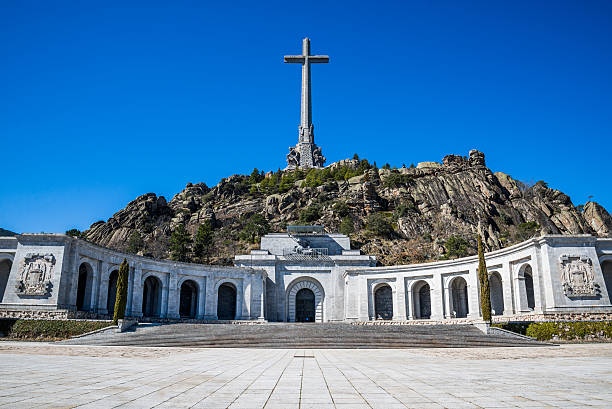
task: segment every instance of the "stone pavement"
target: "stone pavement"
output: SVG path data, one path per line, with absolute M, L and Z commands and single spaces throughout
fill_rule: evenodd
M 112 408 L 189 408 L 411 408 L 586 407 L 612 407 L 612 344 L 568 345 L 557 347 L 520 348 L 352 350 L 206 349 L 67 346 L 38 343 L 18 343 L 0 341 L 0 407 L 15 408 Z

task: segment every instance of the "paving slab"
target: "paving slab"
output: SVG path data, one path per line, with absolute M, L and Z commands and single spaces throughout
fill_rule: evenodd
M 0 345 L 0 408 L 229 408 L 489 408 L 565 408 L 612 407 L 612 344 L 565 345 L 557 347 L 443 349 L 383 349 L 371 350 L 349 349 L 231 349 L 82 346 L 2 341 Z

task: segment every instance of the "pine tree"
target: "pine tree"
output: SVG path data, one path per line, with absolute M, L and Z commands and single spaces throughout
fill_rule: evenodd
M 479 263 L 478 268 L 478 277 L 480 288 L 480 301 L 483 320 L 487 322 L 491 322 L 491 305 L 489 285 L 488 272 L 486 266 L 484 255 L 482 239 L 479 233 L 477 238 L 478 250 Z
M 194 256 L 200 260 L 201 262 L 205 260 L 208 261 L 209 259 L 211 249 L 213 242 L 213 231 L 211 222 L 208 220 L 199 226 L 194 239 Z
M 118 320 L 124 318 L 125 314 L 126 307 L 128 295 L 128 286 L 129 270 L 129 266 L 126 259 L 124 259 L 120 266 L 118 276 L 117 287 L 116 300 L 114 308 L 113 323 L 117 324 Z
M 138 253 L 138 251 L 142 250 L 144 246 L 144 242 L 139 232 L 138 231 L 134 231 L 130 236 L 128 242 L 127 252 L 130 253 L 134 254 Z
M 192 242 L 191 237 L 183 224 L 179 224 L 173 232 L 170 241 L 171 259 L 177 261 L 186 262 L 190 261 L 189 254 L 190 250 L 189 246 Z

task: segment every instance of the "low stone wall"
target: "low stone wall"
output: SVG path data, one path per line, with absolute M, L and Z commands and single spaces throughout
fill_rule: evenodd
M 12 310 L 2 309 L 0 312 L 0 319 L 23 319 L 46 320 L 65 320 L 71 318 L 69 315 L 70 312 L 66 310 Z

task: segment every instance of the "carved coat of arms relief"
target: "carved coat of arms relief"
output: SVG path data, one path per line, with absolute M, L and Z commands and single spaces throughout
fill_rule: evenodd
M 594 271 L 591 259 L 584 255 L 562 255 L 559 260 L 559 264 L 561 275 L 561 283 L 563 287 L 565 295 L 569 297 L 591 297 L 597 295 L 594 279 Z
M 20 277 L 16 285 L 16 292 L 18 295 L 33 296 L 44 296 L 50 294 L 52 273 L 56 260 L 53 254 L 49 253 L 44 254 L 38 253 L 27 253 L 23 261 Z

